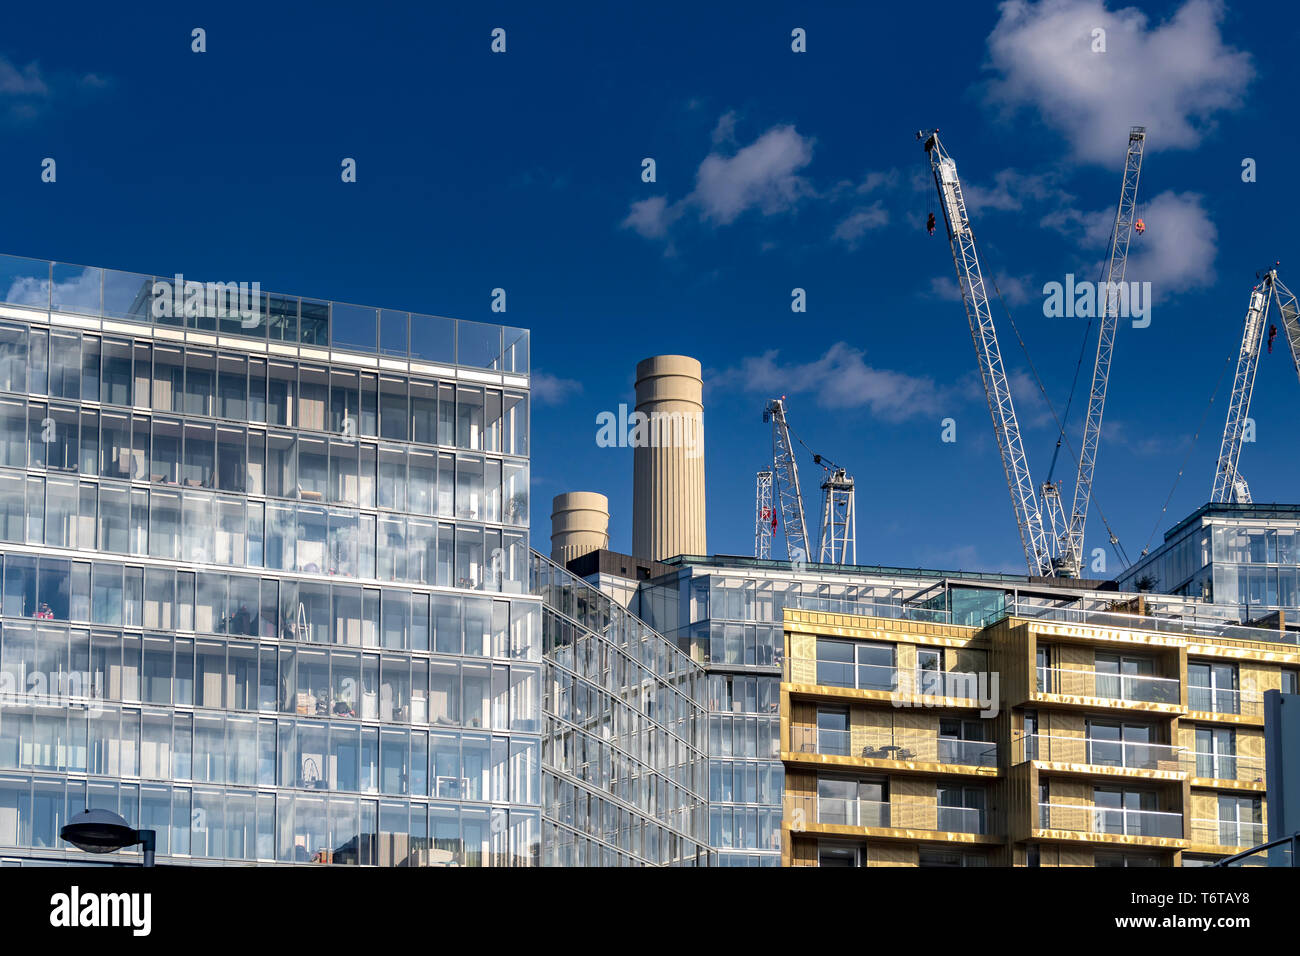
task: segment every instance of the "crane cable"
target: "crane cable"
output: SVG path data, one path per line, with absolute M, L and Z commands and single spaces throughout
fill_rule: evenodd
M 1231 355 L 1226 358 L 1213 392 L 1204 410 L 1187 452 L 1175 478 L 1174 482 L 1141 552 L 1140 557 L 1148 554 L 1151 541 L 1155 536 L 1185 469 L 1210 410 L 1215 401 L 1228 367 L 1232 360 Z
M 1029 355 L 1027 348 L 995 279 L 991 278 L 992 285 L 1020 346 L 1038 388 L 1057 425 L 1059 435 L 1077 466 L 1078 457 L 1069 441 L 1065 436 L 1065 432 L 1061 419 L 1057 414 L 1033 362 Z M 1109 539 L 1116 556 L 1128 566 L 1131 562 L 1117 536 L 1114 532 L 1094 494 L 1092 497 L 1098 513 L 1108 533 Z

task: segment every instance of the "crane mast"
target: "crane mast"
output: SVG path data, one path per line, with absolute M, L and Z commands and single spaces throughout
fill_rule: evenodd
M 1270 306 L 1276 298 L 1298 378 L 1300 375 L 1300 324 L 1296 297 L 1280 280 L 1274 267 L 1263 274 L 1261 284 L 1252 289 L 1247 310 L 1232 391 L 1210 501 L 1214 503 L 1248 503 L 1252 501 L 1248 484 L 1239 469 L 1239 460 L 1253 392 L 1253 387 Z
M 1031 574 L 1052 575 L 1054 570 L 1043 521 L 1026 458 L 1017 417 L 997 338 L 981 268 L 955 163 L 942 147 L 936 130 L 918 132 L 918 139 L 923 139 L 948 231 L 954 264 L 1009 489 L 1028 568 Z
M 822 563 L 845 564 L 856 564 L 856 524 L 854 479 L 841 467 L 830 462 L 823 463 L 821 456 L 815 456 L 813 460 L 827 468 L 826 477 L 821 485 L 824 495 L 824 501 L 818 562 Z
M 1059 548 L 1061 571 L 1070 576 L 1079 576 L 1082 568 L 1083 541 L 1099 443 L 1115 336 L 1118 324 L 1121 291 L 1133 228 L 1145 139 L 1145 128 L 1131 127 L 1121 188 L 1113 230 L 1104 287 L 1105 305 L 1101 319 L 1095 363 L 1069 524 Z
M 784 526 L 787 556 L 791 560 L 807 560 L 810 551 L 804 516 L 803 500 L 799 484 L 797 465 L 791 443 L 790 433 L 785 415 L 784 398 L 771 400 L 764 410 L 763 421 L 772 423 L 773 459 L 773 475 L 781 522 Z
M 755 547 L 755 557 L 759 559 L 770 559 L 773 530 L 773 521 L 775 514 L 773 503 L 773 474 L 769 469 L 756 472 Z

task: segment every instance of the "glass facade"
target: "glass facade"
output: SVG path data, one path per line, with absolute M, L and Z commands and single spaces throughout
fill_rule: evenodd
M 707 865 L 704 675 L 702 668 L 656 631 L 581 579 L 534 552 L 532 589 L 543 598 L 545 685 L 543 708 L 546 722 L 542 756 L 543 818 L 543 863 L 554 866 Z
M 1208 505 L 1170 531 L 1159 549 L 1120 575 L 1117 580 L 1124 590 L 1147 590 L 1190 597 L 1230 609 L 1231 615 L 1245 621 L 1261 618 L 1279 609 L 1300 609 L 1300 506 L 1238 504 L 1234 505 Z
M 542 847 L 543 614 L 528 585 L 528 335 L 526 331 L 264 293 L 243 318 L 226 309 L 156 319 L 148 306 L 153 277 L 0 257 L 0 451 L 0 855 L 79 859 L 56 835 L 66 818 L 86 807 L 112 809 L 135 826 L 157 829 L 159 861 L 381 865 L 538 865 Z

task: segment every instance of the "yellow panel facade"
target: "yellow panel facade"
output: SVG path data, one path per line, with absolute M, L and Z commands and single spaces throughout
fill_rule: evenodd
M 1242 691 L 1255 698 L 1280 684 L 1280 667 L 1300 665 L 1300 653 L 1286 645 L 1107 626 L 1007 619 L 983 629 L 787 609 L 786 620 L 790 676 L 783 688 L 783 743 L 808 742 L 812 747 L 787 759 L 785 813 L 789 865 L 818 865 L 819 846 L 859 846 L 871 866 L 916 866 L 926 846 L 977 854 L 992 864 L 1027 865 L 1032 855 L 1040 866 L 1094 866 L 1096 853 L 1154 853 L 1166 863 L 1179 862 L 1190 845 L 1189 858 L 1212 859 L 1237 849 L 1220 844 L 1219 797 L 1263 798 L 1263 734 L 1257 714 L 1188 717 L 1186 660 L 1232 661 L 1238 667 Z M 816 636 L 894 644 L 900 687 L 913 687 L 917 650 L 941 649 L 945 669 L 952 674 L 998 670 L 1002 698 L 997 717 L 980 723 L 977 707 L 892 707 L 887 695 L 861 690 L 816 686 Z M 891 807 L 887 826 L 916 836 L 879 839 L 862 826 L 817 822 L 818 773 L 865 782 L 885 781 Z M 1158 837 L 1098 833 L 1094 794 L 1097 786 L 1154 792 L 1153 812 L 1176 815 L 1163 819 L 1171 835 Z M 1096 657 L 1104 653 L 1151 659 L 1156 673 L 1181 682 L 1173 696 L 1158 704 L 1097 693 Z M 986 789 L 986 833 L 944 837 L 938 833 L 938 786 L 980 786 Z M 1134 723 L 1151 727 L 1153 741 L 1173 744 L 1170 753 L 1138 747 L 1121 750 L 1103 764 L 1090 763 L 1090 721 L 1109 724 Z M 997 749 L 1000 766 L 957 763 L 939 770 L 940 724 L 947 717 L 979 729 L 966 739 L 984 739 Z M 816 715 L 819 707 L 848 708 L 850 756 L 816 755 Z M 1036 643 L 1049 648 L 1057 700 L 1033 701 Z M 1197 727 L 1232 732 L 1235 746 L 1217 760 L 1197 759 Z M 1021 740 L 1029 711 L 1036 713 L 1037 750 L 1031 762 Z M 980 755 L 980 748 L 955 746 L 941 751 L 949 760 Z M 865 824 L 876 822 L 865 802 L 858 809 Z M 1035 830 L 1055 830 L 1050 840 L 1036 841 Z M 1201 775 L 1210 772 L 1235 774 L 1233 780 Z M 1236 828 L 1221 828 L 1225 839 L 1238 837 Z M 1068 697 L 1103 698 L 1072 704 Z M 791 827 L 796 815 L 806 830 Z
M 914 867 L 918 865 L 918 846 L 902 844 L 889 844 L 873 842 L 868 844 L 866 856 L 868 866 L 889 867 Z
M 938 809 L 936 784 L 934 780 L 898 777 L 891 780 L 890 795 L 890 821 L 892 826 L 898 828 L 937 829 Z

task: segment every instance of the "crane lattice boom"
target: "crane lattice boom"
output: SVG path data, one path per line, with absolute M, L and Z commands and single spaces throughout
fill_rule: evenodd
M 1296 296 L 1280 281 L 1275 268 L 1264 272 L 1261 284 L 1252 289 L 1246 314 L 1231 398 L 1226 419 L 1211 497 L 1211 503 L 1248 503 L 1252 500 L 1248 484 L 1239 469 L 1239 461 L 1253 393 L 1254 382 L 1271 303 L 1276 299 L 1298 377 L 1300 377 L 1300 324 Z
M 1009 384 L 1002 359 L 980 264 L 955 163 L 942 147 L 936 130 L 917 134 L 923 139 L 948 230 L 955 268 L 997 440 L 1028 568 L 1031 574 L 1051 575 L 1054 571 L 1043 521 L 1026 457 Z
M 1120 195 L 1112 234 L 1110 254 L 1104 284 L 1105 307 L 1102 313 L 1094 368 L 1069 525 L 1064 541 L 1059 544 L 1061 570 L 1071 576 L 1079 576 L 1082 566 L 1083 541 L 1099 444 L 1115 335 L 1117 330 L 1120 307 L 1121 285 L 1125 280 L 1128 251 L 1134 224 L 1139 179 L 1144 151 L 1145 131 L 1143 127 L 1133 127 L 1130 131 Z
M 771 421 L 773 428 L 773 475 L 781 522 L 783 526 L 788 559 L 794 561 L 807 560 L 810 551 L 804 516 L 803 500 L 799 484 L 797 464 L 793 451 L 789 428 L 785 418 L 784 399 L 773 399 L 765 408 L 764 421 Z

